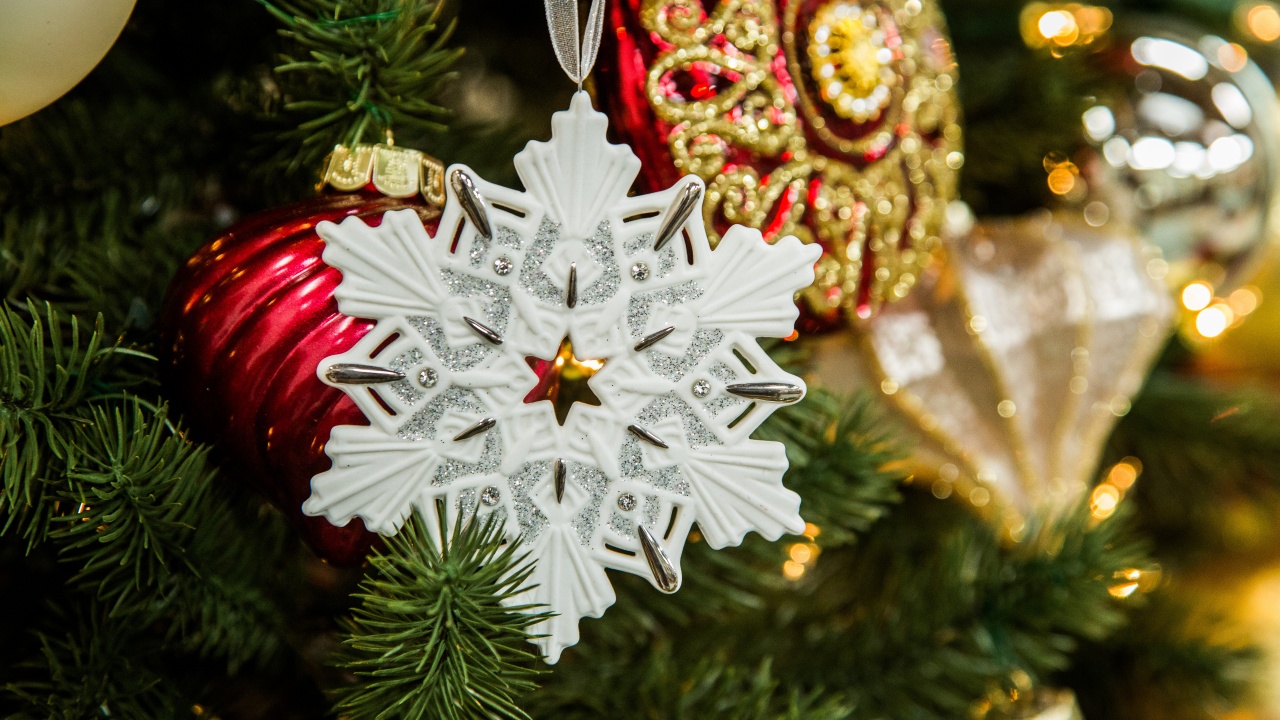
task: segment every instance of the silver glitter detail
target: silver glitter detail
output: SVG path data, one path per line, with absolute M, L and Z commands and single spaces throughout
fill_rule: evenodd
M 737 373 L 728 365 L 723 362 L 717 362 L 711 366 L 709 372 L 713 378 L 727 385 L 735 381 L 738 377 Z
M 654 233 L 643 233 L 624 242 L 624 253 L 627 257 L 631 257 L 644 251 L 653 244 Z
M 634 340 L 638 340 L 643 336 L 653 305 L 659 303 L 673 306 L 699 299 L 704 292 L 693 280 L 667 288 L 633 295 L 629 303 L 627 323 Z
M 549 304 L 559 306 L 564 300 L 563 289 L 556 286 L 542 269 L 557 243 L 561 242 L 560 225 L 545 217 L 525 257 L 520 274 L 520 286 L 535 297 Z M 583 242 L 588 255 L 603 272 L 594 283 L 578 292 L 578 301 L 585 306 L 605 303 L 616 295 L 620 286 L 621 277 L 614 254 L 614 243 L 609 221 L 602 221 L 593 234 Z
M 433 353 L 440 361 L 443 366 L 454 372 L 464 372 L 475 368 L 493 353 L 493 348 L 483 340 L 456 347 L 450 344 L 443 327 L 438 319 L 426 316 L 409 316 L 405 319 L 426 339 Z M 462 297 L 478 297 L 482 298 L 481 307 L 487 325 L 500 333 L 506 330 L 511 306 L 510 292 L 506 287 L 478 277 L 445 269 L 441 273 L 441 278 L 449 289 L 451 295 Z
M 735 407 L 746 403 L 747 401 L 743 399 L 728 395 L 723 395 L 708 402 L 704 405 L 704 409 L 711 417 L 717 417 L 727 409 Z
M 432 398 L 420 409 L 413 414 L 405 424 L 401 426 L 397 434 L 402 440 L 417 441 L 435 438 L 437 425 L 442 416 L 451 409 L 470 414 L 478 414 L 484 412 L 478 395 L 471 390 L 455 387 L 450 387 Z
M 664 490 L 686 496 L 691 494 L 691 487 L 677 466 L 670 466 L 654 472 L 648 473 L 648 478 L 651 484 L 657 489 Z
M 473 240 L 469 250 L 469 263 L 471 267 L 478 269 L 482 267 L 489 251 L 491 239 L 481 234 L 477 233 Z
M 456 505 L 459 521 L 465 522 L 469 518 L 473 517 L 477 510 L 477 491 L 472 486 L 461 490 L 458 495 Z
M 619 535 L 625 537 L 631 535 L 634 522 L 625 516 L 614 510 L 610 515 L 609 525 L 612 530 Z
M 480 499 L 483 504 L 491 507 L 498 504 L 501 498 L 500 490 L 495 486 L 486 486 L 481 494 Z
M 665 278 L 674 271 L 676 263 L 676 256 L 674 247 L 668 246 L 659 254 L 659 259 L 658 278 Z
M 545 477 L 550 467 L 549 461 L 527 463 L 508 479 L 508 486 L 510 490 L 517 523 L 526 541 L 531 541 L 538 537 L 548 523 L 548 519 L 531 499 L 530 493 L 540 480 Z M 490 435 L 496 437 L 498 433 Z
M 639 440 L 629 436 L 624 442 L 619 458 L 622 478 L 641 480 L 651 485 L 656 489 L 679 494 L 688 497 L 691 492 L 690 485 L 677 466 L 670 466 L 654 471 L 646 470 L 643 463 L 642 447 Z
M 569 473 L 576 485 L 588 493 L 588 501 L 570 523 L 577 533 L 581 544 L 586 547 L 591 547 L 594 532 L 601 519 L 603 499 L 608 494 L 611 482 L 599 469 L 589 465 L 570 462 Z
M 389 388 L 401 402 L 411 406 L 423 398 L 426 395 L 412 385 L 407 378 L 388 384 Z M 388 365 L 392 369 L 408 374 L 408 369 L 421 363 L 424 357 L 423 353 L 418 348 L 411 348 L 406 352 L 392 359 Z
M 448 287 L 451 295 L 462 297 L 481 297 L 481 305 L 485 324 L 501 333 L 506 330 L 511 307 L 510 291 L 505 286 L 486 279 L 446 269 L 441 271 L 441 278 Z
M 710 382 L 704 379 L 699 379 L 693 383 L 691 391 L 693 395 L 698 398 L 705 398 L 711 392 L 711 386 Z
M 468 462 L 460 460 L 445 458 L 438 468 L 432 481 L 432 485 L 445 485 L 450 484 L 460 478 L 489 473 L 497 468 L 502 456 L 503 450 L 500 433 L 487 433 L 485 437 L 485 443 L 476 462 Z
M 425 388 L 433 388 L 437 383 L 439 379 L 438 373 L 433 368 L 423 368 L 418 374 L 418 381 L 421 386 Z
M 673 392 L 657 398 L 639 412 L 637 418 L 639 422 L 649 426 L 656 425 L 666 418 L 674 415 L 680 418 L 685 431 L 686 440 L 690 448 L 695 449 L 700 447 L 723 444 L 699 418 L 693 409 Z
M 661 500 L 651 495 L 646 497 L 644 505 L 642 520 L 642 524 L 656 528 L 658 524 L 658 517 L 662 504 Z M 663 532 L 666 529 L 664 524 L 662 528 Z
M 632 265 L 630 269 L 630 274 L 633 279 L 637 281 L 642 281 L 647 280 L 650 276 L 650 270 L 647 264 L 641 262 L 637 262 Z
M 649 252 L 654 240 L 654 233 L 645 233 L 628 240 L 624 245 L 624 251 L 627 257 L 632 257 Z M 658 252 L 658 266 L 657 277 L 665 278 L 674 270 L 676 263 L 675 246 L 669 245 Z M 634 268 L 631 275 L 637 280 L 646 279 L 635 277 Z M 638 262 L 639 266 L 648 264 L 643 262 Z
M 513 261 L 508 256 L 500 256 L 494 260 L 493 264 L 494 272 L 500 276 L 505 276 L 509 274 L 514 267 Z
M 523 244 L 523 238 L 514 230 L 505 226 L 498 226 L 496 236 L 497 243 L 502 246 L 517 250 L 521 248 Z
M 634 510 L 637 506 L 638 502 L 635 496 L 630 493 L 623 493 L 617 497 L 617 504 L 620 509 L 627 512 Z
M 600 222 L 594 234 L 585 241 L 588 256 L 603 270 L 602 275 L 593 283 L 579 293 L 579 300 L 585 305 L 602 304 L 612 299 L 618 292 L 621 282 L 621 277 L 614 251 L 614 241 L 610 224 L 607 220 Z
M 426 339 L 432 350 L 443 366 L 454 372 L 464 372 L 472 369 L 488 358 L 494 351 L 493 346 L 482 340 L 455 348 L 449 344 L 442 326 L 435 318 L 420 316 L 410 316 L 405 319 Z
M 559 305 L 562 298 L 561 291 L 541 269 L 560 238 L 560 225 L 549 218 L 544 217 L 530 247 L 525 256 L 519 279 L 521 287 L 535 297 L 553 305 Z
M 726 410 L 746 404 L 746 400 L 726 393 L 706 403 L 703 408 L 710 416 L 717 417 Z M 715 379 L 726 385 L 730 384 L 738 379 L 738 374 L 727 364 L 723 362 L 716 362 L 709 368 L 709 374 Z
M 652 370 L 656 373 L 674 382 L 679 382 L 690 372 L 699 366 L 702 362 L 724 339 L 724 334 L 720 329 L 698 329 L 683 354 L 677 356 L 667 355 L 655 349 L 648 350 L 646 357 Z

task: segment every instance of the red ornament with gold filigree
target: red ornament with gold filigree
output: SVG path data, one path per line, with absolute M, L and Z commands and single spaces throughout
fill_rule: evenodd
M 851 319 L 871 317 L 882 303 L 905 296 L 938 250 L 946 205 L 954 196 L 957 170 L 962 163 L 954 65 L 942 17 L 930 0 L 621 0 L 612 4 L 597 74 L 598 103 L 611 115 L 615 129 L 643 160 L 646 191 L 668 186 L 683 174 L 695 174 L 707 181 L 708 201 L 704 208 L 708 227 L 721 232 L 734 223 L 760 227 L 768 241 L 791 234 L 824 247 L 815 283 L 805 294 L 803 329 L 829 327 L 841 314 Z
M 443 193 L 440 164 L 418 152 L 384 145 L 335 150 L 326 173 L 326 194 L 252 216 L 224 231 L 192 256 L 171 282 L 162 320 L 165 391 L 190 424 L 198 439 L 217 443 L 232 460 L 231 475 L 241 475 L 285 513 L 320 556 L 339 564 L 360 563 L 377 537 L 358 521 L 339 528 L 323 518 L 303 516 L 300 507 L 311 491 L 310 479 L 331 465 L 323 447 L 334 425 L 367 424 L 362 413 L 347 396 L 317 379 L 315 369 L 322 359 L 350 348 L 372 328 L 373 322 L 340 315 L 333 293 L 342 275 L 320 259 L 325 244 L 314 231 L 318 223 L 356 216 L 376 225 L 386 211 L 413 207 L 428 225 L 437 222 Z

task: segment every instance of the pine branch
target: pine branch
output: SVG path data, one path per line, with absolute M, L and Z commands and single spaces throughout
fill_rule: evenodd
M 226 481 L 221 483 L 190 513 L 197 531 L 191 535 L 185 558 L 192 571 L 172 573 L 160 584 L 158 605 L 166 627 L 164 643 L 203 659 L 225 659 L 227 674 L 233 674 L 246 666 L 264 668 L 279 662 L 288 650 L 288 634 L 298 597 L 305 595 L 296 535 L 277 512 L 264 508 L 260 500 L 240 499 Z M 253 541 L 227 542 L 231 537 L 247 537 Z
M 120 386 L 110 372 L 121 357 L 137 353 L 107 342 L 101 316 L 92 331 L 85 333 L 74 315 L 66 328 L 53 308 L 46 306 L 42 315 L 33 305 L 27 306 L 27 318 L 7 306 L 0 308 L 0 478 L 3 482 L 3 492 L 0 496 L 0 514 L 4 514 L 4 532 L 17 531 L 33 543 L 40 541 L 48 531 L 49 507 L 44 501 L 47 490 L 45 483 L 61 476 L 64 467 L 75 463 L 76 433 L 88 420 L 77 410 L 84 403 L 117 390 Z
M 95 587 L 99 597 L 119 608 L 132 593 L 155 586 L 162 577 L 178 569 L 169 567 L 173 562 L 185 562 L 185 548 L 194 529 L 193 511 L 201 506 L 212 476 L 205 469 L 206 450 L 184 441 L 168 423 L 164 408 L 144 413 L 137 401 L 92 409 L 91 424 L 81 429 L 76 440 L 77 464 L 67 472 L 67 485 L 57 493 L 74 511 L 60 515 L 50 538 L 60 544 L 64 560 L 80 566 L 79 572 L 70 581 Z
M 759 439 L 785 442 L 791 464 L 783 483 L 802 496 L 801 516 L 819 529 L 821 548 L 834 548 L 852 543 L 900 500 L 899 487 L 904 476 L 893 467 L 905 457 L 905 450 L 892 441 L 892 430 L 866 394 L 844 399 L 822 390 L 812 390 L 804 402 L 778 410 L 755 434 Z M 702 622 L 721 622 L 736 615 L 765 609 L 773 595 L 791 586 L 778 571 L 786 557 L 786 547 L 801 538 L 786 538 L 772 543 L 752 534 L 737 548 L 714 550 L 701 541 L 695 531 L 682 556 L 682 590 L 672 596 L 657 594 L 645 579 L 619 573 L 611 578 L 618 599 L 603 621 L 586 621 L 583 631 L 591 634 L 588 642 L 614 647 L 648 643 L 652 636 Z
M 992 528 L 954 506 L 913 495 L 911 501 L 881 522 L 858 548 L 824 554 L 809 577 L 801 599 L 786 604 L 802 617 L 790 633 L 796 640 L 783 645 L 797 679 L 811 678 L 847 692 L 857 703 L 856 717 L 954 718 L 966 715 L 990 693 L 1037 683 L 1068 665 L 1070 654 L 1080 640 L 1105 637 L 1125 620 L 1120 604 L 1108 591 L 1117 572 L 1147 565 L 1143 544 L 1128 533 L 1123 516 L 1093 526 L 1087 507 L 1029 530 L 1028 541 L 1003 549 Z
M 803 496 L 802 515 L 821 529 L 824 547 L 833 547 L 853 542 L 858 535 L 864 533 L 900 499 L 898 488 L 906 476 L 900 468 L 910 449 L 897 440 L 900 435 L 866 392 L 845 399 L 822 389 L 814 389 L 801 404 L 780 408 L 756 435 L 761 439 L 782 441 L 786 444 L 791 467 L 786 477 L 786 485 Z
M 559 720 L 583 720 L 637 718 L 660 720 L 700 720 L 712 718 L 732 718 L 736 720 L 843 720 L 853 717 L 853 706 L 843 696 L 818 690 L 805 691 L 781 686 L 768 659 L 751 666 L 742 664 L 723 653 L 701 658 L 675 653 L 669 644 L 630 653 L 598 653 L 591 659 L 595 673 L 569 673 L 569 682 L 550 686 L 532 697 L 529 709 L 532 717 Z
M 199 207 L 210 185 L 207 143 L 198 115 L 183 103 L 130 98 L 92 104 L 76 99 L 65 100 L 34 117 L 0 129 L 0 206 L 5 210 L 0 225 L 0 284 L 8 301 L 21 303 L 31 299 L 52 302 L 69 312 L 103 313 L 113 327 L 148 327 L 175 268 L 214 227 L 209 211 Z
M 1117 720 L 1208 720 L 1221 717 L 1255 696 L 1264 660 L 1259 649 L 1243 642 L 1241 628 L 1230 628 L 1226 620 L 1196 617 L 1198 611 L 1189 601 L 1166 586 L 1152 595 L 1150 603 L 1135 615 L 1131 624 L 1104 642 L 1086 644 L 1065 679 L 1075 688 L 1087 717 L 1105 717 Z M 1221 640 L 1235 635 L 1237 640 Z
M 40 655 L 22 664 L 0 690 L 2 705 L 19 708 L 7 717 L 11 720 L 79 720 L 92 717 L 117 717 L 141 720 L 171 720 L 191 716 L 189 703 L 184 703 L 174 684 L 157 672 L 151 662 L 152 650 L 136 643 L 136 625 L 111 619 L 104 608 L 91 603 L 88 608 L 74 613 L 55 608 L 53 616 L 62 627 L 57 631 L 38 631 L 41 648 Z
M 276 138 L 277 160 L 292 172 L 313 172 L 334 145 L 382 141 L 392 130 L 404 137 L 444 132 L 447 110 L 431 101 L 451 75 L 448 70 L 462 52 L 444 47 L 454 26 L 439 27 L 443 3 L 432 0 L 259 0 L 284 27 L 281 34 L 292 42 L 275 69 L 285 97 L 283 118 L 292 125 Z
M 546 616 L 530 606 L 508 607 L 501 605 L 522 589 L 531 571 L 516 543 L 502 544 L 502 525 L 492 521 L 460 523 L 449 539 L 430 537 L 421 518 L 414 517 L 370 560 L 373 569 L 356 596 L 361 603 L 349 621 L 336 664 L 359 679 L 357 685 L 338 689 L 339 711 L 356 720 L 367 718 L 439 718 L 443 720 L 527 717 L 515 701 L 533 687 L 535 648 L 527 642 L 526 629 Z
M 1142 472 L 1132 493 L 1145 529 L 1152 533 L 1165 560 L 1186 563 L 1202 555 L 1245 544 L 1265 544 L 1274 537 L 1270 519 L 1280 507 L 1280 400 L 1274 394 L 1255 389 L 1219 388 L 1197 379 L 1161 372 L 1154 374 L 1114 432 L 1107 453 L 1110 463 L 1130 455 L 1142 462 Z

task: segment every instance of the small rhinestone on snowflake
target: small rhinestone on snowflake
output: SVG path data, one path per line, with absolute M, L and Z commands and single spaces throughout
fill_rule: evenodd
M 423 368 L 418 374 L 417 378 L 420 385 L 425 388 L 432 388 L 438 383 L 438 374 L 433 368 Z
M 647 264 L 640 262 L 636 262 L 630 269 L 630 273 L 633 278 L 638 281 L 643 281 L 648 279 L 650 275 L 650 270 Z
M 488 486 L 482 491 L 480 499 L 483 504 L 491 507 L 497 505 L 501 499 L 500 490 L 495 486 Z
M 708 396 L 711 390 L 711 383 L 704 379 L 699 379 L 692 385 L 692 392 L 695 397 L 700 398 L 704 398 Z
M 514 266 L 512 260 L 505 256 L 500 256 L 494 260 L 493 267 L 495 272 L 500 276 L 505 276 L 510 273 Z
M 635 509 L 638 503 L 634 495 L 627 493 L 623 493 L 618 497 L 617 504 L 620 509 L 628 512 Z

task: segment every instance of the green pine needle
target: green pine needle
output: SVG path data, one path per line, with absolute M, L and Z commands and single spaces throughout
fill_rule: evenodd
M 164 408 L 147 412 L 136 402 L 92 409 L 91 424 L 81 429 L 77 441 L 77 462 L 67 475 L 67 486 L 59 493 L 68 506 L 51 537 L 61 544 L 64 559 L 81 567 L 72 581 L 95 585 L 100 596 L 121 603 L 131 592 L 156 584 L 167 571 L 166 566 L 184 557 L 184 548 L 198 518 L 191 516 L 210 487 L 211 475 L 205 468 L 206 449 L 188 443 L 168 424 Z
M 360 602 L 348 624 L 336 664 L 357 678 L 358 684 L 338 690 L 340 712 L 354 719 L 433 718 L 448 720 L 527 717 L 515 701 L 534 687 L 536 649 L 527 642 L 527 628 L 546 616 L 527 606 L 507 607 L 502 604 L 522 589 L 531 571 L 516 543 L 503 544 L 500 522 L 461 522 L 447 543 L 430 536 L 422 519 L 414 516 L 371 560 L 373 568 L 356 595 Z
M 67 327 L 50 305 L 41 314 L 33 304 L 27 306 L 25 315 L 8 306 L 0 307 L 0 480 L 3 484 L 0 500 L 0 512 L 4 517 L 3 532 L 17 531 L 33 543 L 40 541 L 48 531 L 49 506 L 44 501 L 47 490 L 45 483 L 62 474 L 62 468 L 75 462 L 77 433 L 88 421 L 76 412 L 82 404 L 114 389 L 108 374 L 115 360 L 134 353 L 106 340 L 101 316 L 92 330 L 86 333 L 74 315 Z
M 785 479 L 786 485 L 800 494 L 803 500 L 801 513 L 805 520 L 820 527 L 825 548 L 847 544 L 866 531 L 900 499 L 898 489 L 907 474 L 900 468 L 910 449 L 901 441 L 894 425 L 887 420 L 869 393 L 863 392 L 846 399 L 823 389 L 813 389 L 802 403 L 782 408 L 770 418 L 756 435 L 761 439 L 782 441 L 786 444 L 791 467 Z
M 451 75 L 449 69 L 463 51 L 444 47 L 454 26 L 438 27 L 444 3 L 428 0 L 259 0 L 285 27 L 280 33 L 292 42 L 292 48 L 282 55 L 276 70 L 284 94 L 283 117 L 293 127 L 279 135 L 277 157 L 286 158 L 289 171 L 318 171 L 320 160 L 337 144 L 384 141 L 389 132 L 420 135 L 444 132 L 447 110 L 431 101 Z
M 0 689 L 1 706 L 20 708 L 8 715 L 8 720 L 83 720 L 87 718 L 128 718 L 132 720 L 173 720 L 191 716 L 189 703 L 183 703 L 178 688 L 155 668 L 150 656 L 154 650 L 136 642 L 136 625 L 126 621 L 113 621 L 103 608 L 92 605 L 73 614 L 54 608 L 53 617 L 60 627 L 57 631 L 37 632 L 40 653 L 21 664 Z

